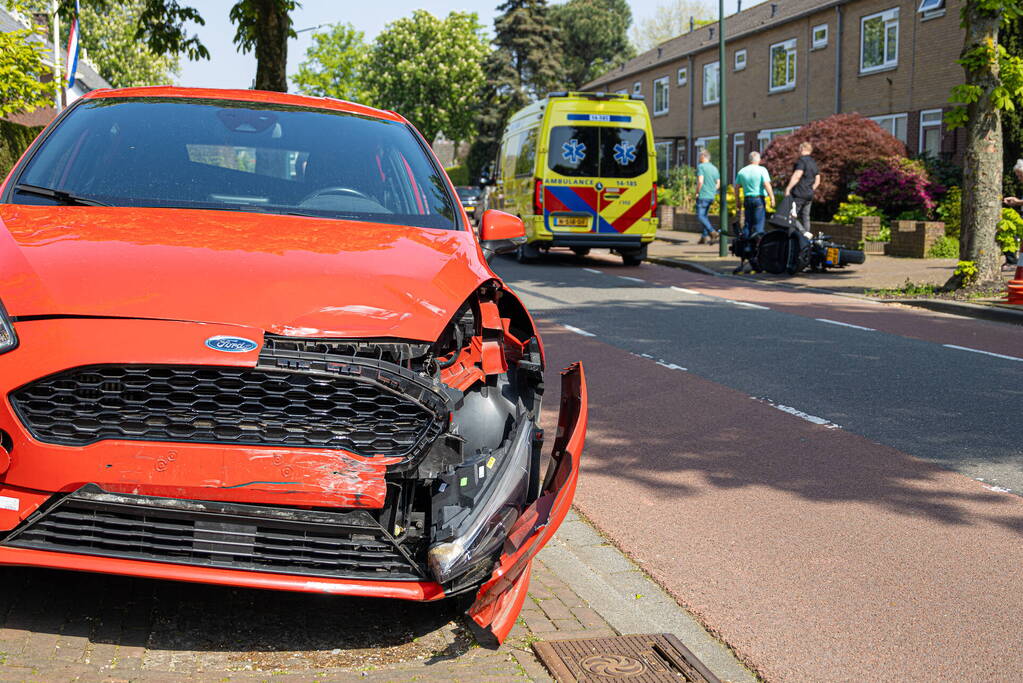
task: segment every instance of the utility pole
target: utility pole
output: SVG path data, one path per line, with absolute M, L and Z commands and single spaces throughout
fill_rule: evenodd
M 53 76 L 55 87 L 54 104 L 55 110 L 59 113 L 62 108 L 62 93 L 63 87 L 61 73 L 59 46 L 59 17 L 58 10 L 59 4 L 58 0 L 51 0 L 52 22 L 53 64 Z
M 725 76 L 726 66 L 725 15 L 724 0 L 719 0 L 719 102 L 720 118 L 719 133 L 720 167 L 720 197 L 719 256 L 724 257 L 728 255 L 728 234 L 729 218 L 727 201 L 728 175 L 728 142 L 726 120 L 726 91 Z

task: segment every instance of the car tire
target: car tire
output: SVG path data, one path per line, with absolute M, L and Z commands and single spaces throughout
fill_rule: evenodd
M 628 266 L 639 266 L 647 256 L 647 245 L 643 245 L 641 248 L 627 251 L 619 251 L 623 261 L 623 265 Z
M 583 257 L 587 256 L 590 252 L 592 248 L 586 247 L 572 247 L 571 249 L 575 254 L 576 256 Z
M 534 263 L 539 258 L 540 254 L 539 250 L 528 244 L 523 244 L 518 247 L 515 253 L 517 262 L 525 264 Z

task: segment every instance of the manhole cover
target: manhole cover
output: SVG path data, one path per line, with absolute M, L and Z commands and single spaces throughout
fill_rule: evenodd
M 720 683 L 719 679 L 704 666 L 674 635 L 668 634 L 636 635 L 533 643 L 533 648 L 539 658 L 559 683 L 610 683 L 615 680 L 629 683 L 652 683 L 685 681 L 695 683 Z

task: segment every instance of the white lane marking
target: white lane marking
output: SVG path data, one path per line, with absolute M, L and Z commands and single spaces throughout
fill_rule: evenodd
M 747 302 L 731 300 L 725 299 L 726 302 L 732 304 L 744 307 L 763 310 L 770 310 L 768 307 Z
M 858 325 L 843 322 L 827 319 L 819 318 L 815 318 L 816 321 L 834 325 L 867 331 L 876 331 L 876 329 Z
M 701 293 L 694 290 L 684 288 L 675 286 L 669 287 L 673 290 L 688 294 L 695 295 L 702 295 Z
M 1012 493 L 1012 490 L 1010 489 L 995 485 L 982 484 L 982 487 L 988 490 L 999 493 Z
M 971 352 L 1014 361 L 1019 361 L 1023 362 L 1023 358 L 1000 354 L 956 345 L 948 344 L 943 344 L 944 347 L 959 350 Z
M 621 275 L 617 276 L 622 279 L 623 279 L 636 282 L 645 283 L 645 280 L 638 278 L 627 276 L 619 276 Z
M 668 362 L 661 360 L 657 360 L 656 363 L 658 365 L 672 370 L 687 371 L 687 368 Z
M 770 399 L 764 398 L 750 397 L 754 400 L 763 402 L 777 409 L 799 418 L 818 425 L 824 426 L 829 429 L 841 429 L 841 426 L 826 419 L 806 413 L 795 408 L 776 403 Z
M 598 269 L 588 268 L 582 268 L 584 271 L 597 274 L 603 274 L 602 271 L 596 270 Z
M 562 327 L 570 331 L 583 336 L 593 337 L 597 336 L 595 334 L 567 324 Z
M 658 359 L 649 354 L 643 353 L 638 353 L 629 351 L 628 353 L 634 357 L 641 358 L 648 360 L 653 360 L 656 364 L 669 369 L 681 371 L 688 371 L 688 369 L 682 366 L 666 361 L 662 359 Z

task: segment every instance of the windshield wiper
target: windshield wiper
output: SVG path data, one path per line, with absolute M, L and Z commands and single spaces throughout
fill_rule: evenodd
M 18 191 L 54 199 L 64 205 L 105 206 L 110 206 L 110 205 L 91 198 L 81 196 L 62 190 L 27 184 L 19 184 L 14 187 L 14 191 Z

